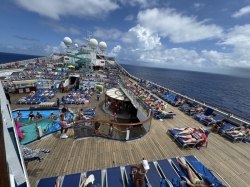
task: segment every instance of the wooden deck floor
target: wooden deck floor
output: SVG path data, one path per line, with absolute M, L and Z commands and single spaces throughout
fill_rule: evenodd
M 34 149 L 39 148 L 47 148 L 51 150 L 50 154 L 40 153 L 45 159 L 40 163 L 35 161 L 30 163 L 27 168 L 31 186 L 35 186 L 37 179 L 44 178 L 94 170 L 117 166 L 121 166 L 130 164 L 139 163 L 142 158 L 148 159 L 150 161 L 171 158 L 178 156 L 195 155 L 209 168 L 217 172 L 233 187 L 248 187 L 250 183 L 250 144 L 241 143 L 233 143 L 217 134 L 211 133 L 208 139 L 209 143 L 207 148 L 203 148 L 199 151 L 195 149 L 189 150 L 181 150 L 177 144 L 171 140 L 170 136 L 166 133 L 168 128 L 177 127 L 187 125 L 191 127 L 198 127 L 202 125 L 197 122 L 174 107 L 169 106 L 170 109 L 177 114 L 173 119 L 165 119 L 161 121 L 153 119 L 150 132 L 140 139 L 129 142 L 123 142 L 99 138 L 73 139 L 73 128 L 68 131 L 69 139 L 59 139 L 60 134 L 59 131 L 29 145 L 29 147 Z M 105 114 L 99 107 L 97 110 L 98 118 L 107 119 L 113 119 L 110 115 Z M 90 105 L 96 105 L 98 104 L 93 97 Z M 23 106 L 12 104 L 12 109 L 23 107 Z M 81 106 L 72 104 L 73 110 L 76 110 Z M 20 97 L 12 94 L 13 101 Z M 61 97 L 61 93 L 58 93 L 54 99 Z

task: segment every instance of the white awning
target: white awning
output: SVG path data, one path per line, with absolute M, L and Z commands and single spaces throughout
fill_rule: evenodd
M 36 82 L 38 82 L 38 80 L 23 80 L 19 81 L 13 81 L 12 80 L 13 84 L 17 85 L 18 84 L 32 84 Z
M 115 88 L 111 88 L 113 89 L 110 89 L 106 91 L 106 95 L 114 99 L 124 101 L 129 101 L 129 100 L 126 96 L 121 89 Z

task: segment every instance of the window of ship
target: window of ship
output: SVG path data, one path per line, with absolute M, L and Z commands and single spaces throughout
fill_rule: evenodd
M 65 60 L 69 60 L 69 58 L 65 58 Z
M 104 61 L 101 61 L 101 63 L 104 63 Z

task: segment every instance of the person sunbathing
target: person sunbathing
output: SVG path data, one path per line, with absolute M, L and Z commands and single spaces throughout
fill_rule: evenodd
M 158 110 L 158 113 L 161 114 L 170 114 L 174 112 L 171 111 L 167 112 L 166 110 Z
M 187 171 L 188 175 L 190 181 L 186 181 L 185 183 L 192 187 L 213 187 L 214 185 L 211 179 L 207 176 L 202 176 L 202 179 L 199 178 L 186 163 L 184 159 L 182 158 L 177 158 L 177 161 L 181 167 Z
M 179 97 L 175 104 L 176 105 L 181 104 L 182 100 L 181 97 Z
M 179 138 L 183 138 L 188 140 L 183 140 L 184 143 L 200 143 L 200 147 L 201 146 L 206 142 L 206 138 L 207 138 L 205 133 L 205 129 L 201 128 L 200 127 L 198 131 L 195 131 L 190 134 L 182 136 L 178 136 Z
M 190 134 L 196 131 L 199 131 L 199 129 L 195 128 L 186 127 L 184 128 L 174 128 L 171 130 L 179 130 L 180 132 L 175 135 L 177 137 L 181 134 Z
M 211 130 L 211 131 L 215 131 L 217 134 L 219 131 L 219 129 L 225 125 L 225 122 L 221 121 L 220 121 L 216 122 L 216 123 L 212 125 Z
M 236 127 L 229 131 L 226 131 L 226 133 L 231 134 L 233 136 L 244 136 L 249 133 L 250 129 L 248 124 L 247 124 L 244 126 Z
M 195 112 L 199 113 L 204 112 L 204 110 L 202 106 L 200 105 L 199 104 L 197 108 L 192 108 L 191 107 L 190 112 Z

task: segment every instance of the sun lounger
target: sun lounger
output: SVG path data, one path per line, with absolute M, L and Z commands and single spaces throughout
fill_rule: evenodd
M 189 181 L 189 177 L 185 169 L 182 168 L 177 161 L 177 159 L 175 158 L 171 158 L 173 159 L 169 159 L 169 161 L 174 168 L 175 168 L 177 173 L 178 173 L 180 177 L 186 181 Z
M 107 186 L 110 187 L 124 187 L 122 174 L 120 168 L 121 167 L 116 167 L 114 168 L 107 168 L 107 174 L 106 172 L 107 178 Z
M 49 178 L 45 178 L 41 179 L 38 181 L 37 182 L 36 187 L 55 187 L 55 185 L 56 179 L 59 177 L 53 177 Z
M 208 126 L 209 126 L 219 121 L 223 121 L 224 119 L 224 117 L 220 115 L 216 115 L 216 116 L 212 118 L 214 119 L 206 118 L 202 119 L 200 122 L 205 125 Z
M 205 118 L 211 115 L 212 115 L 212 114 L 214 110 L 210 108 L 207 108 L 205 112 L 203 114 L 199 113 L 200 114 L 194 114 L 194 117 L 193 118 L 198 121 L 200 121 Z
M 91 175 L 92 173 L 94 176 L 95 180 L 93 184 L 95 185 L 100 184 L 98 185 L 102 186 L 102 171 L 100 170 L 94 170 L 96 171 L 91 171 L 87 172 L 87 176 Z
M 180 178 L 180 177 L 176 171 L 173 167 L 168 160 L 161 160 L 157 161 L 157 162 L 159 166 L 159 169 L 162 173 L 164 176 L 164 178 L 167 182 L 169 186 L 172 186 L 172 181 L 176 178 Z
M 182 141 L 186 140 L 186 139 L 174 136 L 181 131 L 177 130 L 175 130 L 169 129 L 168 132 L 174 139 L 173 140 L 177 141 L 178 144 L 180 144 L 182 149 L 187 148 L 191 149 L 197 144 L 195 143 L 185 143 Z M 183 136 L 187 134 L 182 134 Z
M 175 135 L 180 132 L 180 130 L 176 130 L 170 129 L 167 131 L 173 138 L 173 140 L 177 141 L 178 145 L 179 143 L 182 149 L 187 148 L 191 149 L 195 147 L 198 144 L 196 143 L 186 143 L 182 142 L 187 139 L 184 138 L 178 137 Z M 208 139 L 208 135 L 211 133 L 207 130 L 206 129 L 205 133 Z M 206 139 L 206 143 L 204 143 L 206 146 L 207 148 L 208 142 Z M 187 134 L 181 134 L 184 136 Z
M 187 104 L 189 105 L 183 105 L 179 107 L 179 111 L 180 110 L 184 112 L 191 109 L 193 107 L 197 107 L 198 105 L 198 103 L 194 102 L 192 103 Z
M 153 162 L 149 162 L 150 168 L 147 173 L 146 176 L 147 184 L 148 186 L 157 187 L 160 185 L 160 181 L 161 177 L 160 174 L 155 166 Z
M 172 118 L 177 114 L 172 113 L 169 113 L 165 114 L 156 114 L 155 117 L 157 119 L 161 119 Z
M 238 127 L 232 124 L 228 123 L 226 124 L 218 130 L 220 131 L 218 132 L 221 132 L 221 135 L 233 141 L 233 143 L 242 141 L 245 137 L 246 136 L 241 135 L 243 136 L 232 136 L 236 133 L 227 133 L 227 131 L 229 131 L 236 127 Z
M 65 175 L 63 178 L 62 182 L 61 187 L 79 187 L 80 183 L 80 181 L 81 173 L 79 173 L 77 174 Z
M 217 179 L 211 171 L 212 170 L 210 170 L 201 163 L 195 156 L 191 155 L 192 156 L 186 156 L 185 158 L 188 163 L 194 170 L 197 175 L 208 176 L 210 178 L 214 185 L 214 187 L 225 187 L 222 183 L 222 182 Z M 222 181 L 223 179 L 225 183 L 227 182 L 222 178 Z
M 130 171 L 130 165 L 126 165 L 128 166 L 125 166 L 125 168 L 127 179 L 127 187 L 133 187 L 134 185 L 133 186 L 133 181 Z M 146 183 L 144 182 L 145 183 L 141 186 L 143 187 L 147 187 Z

